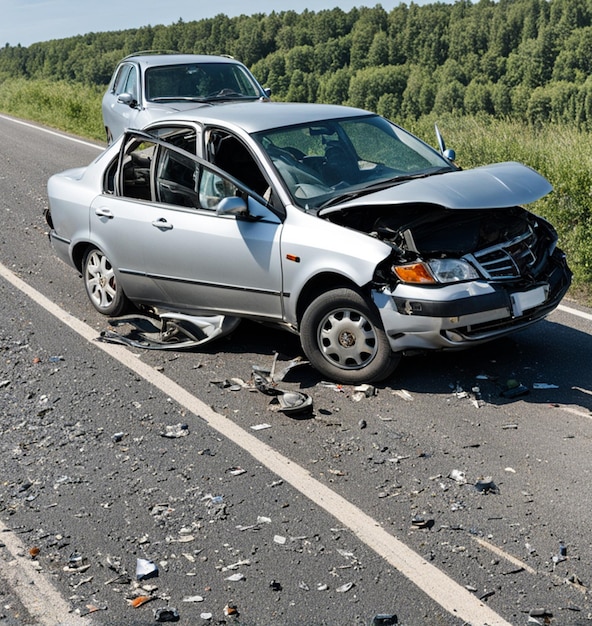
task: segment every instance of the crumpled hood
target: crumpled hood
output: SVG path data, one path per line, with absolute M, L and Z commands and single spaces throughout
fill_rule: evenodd
M 423 203 L 441 206 L 448 209 L 474 209 L 503 208 L 529 204 L 548 194 L 554 188 L 546 179 L 529 167 L 516 162 L 506 162 L 471 169 L 452 172 L 396 183 L 392 187 L 370 194 L 321 210 L 318 216 L 325 216 L 342 209 L 371 204 L 376 206 L 398 204 Z

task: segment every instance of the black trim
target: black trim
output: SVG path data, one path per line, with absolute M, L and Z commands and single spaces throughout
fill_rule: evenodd
M 505 291 L 495 291 L 494 293 L 477 296 L 473 295 L 451 301 L 415 300 L 394 296 L 393 298 L 399 313 L 405 315 L 441 318 L 460 317 L 486 311 L 504 308 L 510 309 L 511 304 L 509 294 Z
M 150 274 L 144 272 L 124 269 L 120 269 L 119 273 L 129 275 L 140 276 L 159 281 L 182 283 L 193 286 L 204 286 L 218 289 L 222 289 L 240 292 L 245 292 L 269 295 L 278 297 L 284 295 L 282 292 L 262 289 L 256 289 L 234 285 L 230 285 L 211 283 L 194 279 L 188 279 L 162 275 Z

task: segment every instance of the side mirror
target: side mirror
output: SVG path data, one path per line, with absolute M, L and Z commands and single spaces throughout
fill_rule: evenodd
M 451 149 L 447 149 L 443 137 L 436 123 L 435 130 L 439 148 L 440 154 L 450 161 L 454 161 L 456 157 L 455 151 Z
M 271 94 L 272 92 L 271 88 L 267 87 L 266 86 L 263 90 L 265 94 L 266 98 L 270 99 L 271 98 Z
M 137 104 L 137 102 L 133 95 L 129 93 L 123 93 L 118 96 L 117 101 L 120 103 L 127 105 L 131 108 L 134 108 Z
M 231 197 L 225 197 L 218 203 L 216 211 L 217 215 L 222 216 L 234 216 L 238 218 L 249 218 L 249 212 L 246 202 L 241 198 L 237 196 L 233 196 Z

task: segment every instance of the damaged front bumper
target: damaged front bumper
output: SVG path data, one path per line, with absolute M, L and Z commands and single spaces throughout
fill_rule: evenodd
M 459 349 L 486 342 L 522 329 L 545 317 L 557 307 L 570 285 L 571 275 L 563 254 L 557 251 L 549 264 L 549 268 L 543 280 L 528 284 L 493 282 L 483 280 L 432 287 L 404 284 L 397 285 L 393 290 L 373 291 L 373 299 L 379 310 L 392 350 L 396 352 L 420 350 L 449 349 Z

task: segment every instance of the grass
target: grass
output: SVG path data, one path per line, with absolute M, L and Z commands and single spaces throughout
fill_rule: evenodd
M 574 276 L 574 285 L 571 293 L 590 305 L 592 301 L 592 135 L 567 125 L 552 125 L 534 127 L 512 120 L 496 120 L 488 116 L 474 117 L 449 115 L 435 119 L 430 116 L 417 121 L 397 120 L 433 146 L 437 144 L 433 125 L 436 121 L 445 138 L 447 146 L 455 149 L 458 164 L 465 168 L 503 161 L 519 161 L 536 169 L 552 183 L 555 191 L 529 208 L 551 221 L 559 233 L 559 246 L 566 251 Z M 84 137 L 104 141 L 104 130 L 101 117 L 100 105 L 104 87 L 83 85 L 69 82 L 39 81 L 0 78 L 0 110 L 17 117 L 34 121 Z

